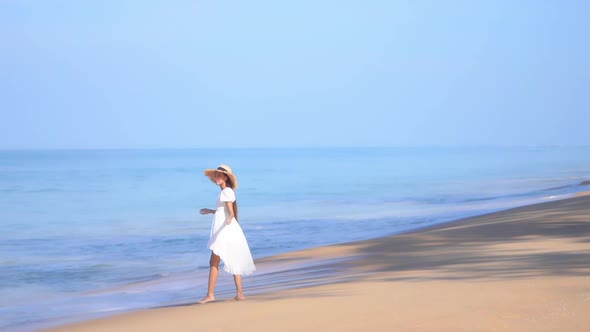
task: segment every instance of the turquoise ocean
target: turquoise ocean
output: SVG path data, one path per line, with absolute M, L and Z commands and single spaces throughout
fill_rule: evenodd
M 377 148 L 105 150 L 0 151 L 0 331 L 28 331 L 63 323 L 135 310 L 198 300 L 205 293 L 209 253 L 206 247 L 212 216 L 200 216 L 199 208 L 214 207 L 219 189 L 203 175 L 203 169 L 229 164 L 240 180 L 237 194 L 241 223 L 255 259 L 306 248 L 390 235 L 498 210 L 568 197 L 590 188 L 580 183 L 590 178 L 590 147 L 497 148 L 493 147 L 463 148 Z

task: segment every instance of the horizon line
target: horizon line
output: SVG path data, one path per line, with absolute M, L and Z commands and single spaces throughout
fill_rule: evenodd
M 452 148 L 579 148 L 590 147 L 590 144 L 543 144 L 535 145 L 531 144 L 509 145 L 477 144 L 453 145 L 425 145 L 380 145 L 358 146 L 351 145 L 317 146 L 297 146 L 293 145 L 281 146 L 257 146 L 229 147 L 207 147 L 203 146 L 185 147 L 85 147 L 69 147 L 47 148 L 34 148 L 30 147 L 24 148 L 0 148 L 0 152 L 43 152 L 76 151 L 123 151 L 138 150 L 142 151 L 171 150 L 213 150 L 217 149 L 224 150 L 261 150 L 284 149 L 356 149 L 374 149 L 435 148 L 445 149 Z

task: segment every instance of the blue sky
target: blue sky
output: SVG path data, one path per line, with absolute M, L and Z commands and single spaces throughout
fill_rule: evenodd
M 590 45 L 588 41 L 590 2 L 586 1 L 299 1 L 60 1 L 4 0 L 0 2 L 0 113 L 0 149 L 245 147 L 342 146 L 581 145 L 590 143 Z

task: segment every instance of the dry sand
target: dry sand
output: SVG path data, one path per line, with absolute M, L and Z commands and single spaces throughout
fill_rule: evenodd
M 529 206 L 467 219 L 407 234 L 353 243 L 310 249 L 259 260 L 257 264 L 263 272 L 249 289 L 249 278 L 245 279 L 246 292 L 251 294 L 247 301 L 235 302 L 228 296 L 214 303 L 202 305 L 191 303 L 170 307 L 150 309 L 56 328 L 50 331 L 192 331 L 506 331 L 590 331 L 590 195 Z

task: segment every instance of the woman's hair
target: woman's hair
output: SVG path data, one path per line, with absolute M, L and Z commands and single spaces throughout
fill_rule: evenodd
M 225 181 L 227 186 L 233 189 L 234 187 L 234 183 L 232 181 L 231 176 L 230 178 L 227 174 L 221 173 L 225 175 L 226 179 Z
M 234 200 L 233 205 L 234 216 L 236 220 L 240 220 L 238 218 L 238 211 L 237 200 Z M 231 177 L 230 177 L 226 175 L 226 185 L 233 189 L 234 185 L 234 184 L 232 181 Z
M 238 211 L 237 200 L 236 200 L 231 204 L 233 204 L 234 216 L 237 222 L 238 220 Z

